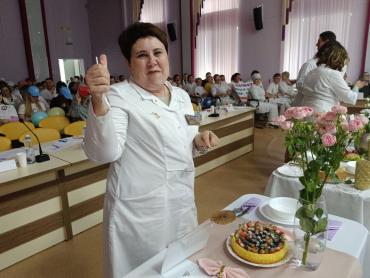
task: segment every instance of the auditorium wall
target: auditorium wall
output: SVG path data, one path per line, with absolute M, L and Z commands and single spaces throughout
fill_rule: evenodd
M 18 1 L 12 0 L 1 0 L 0 3 L 0 65 L 0 78 L 3 78 L 8 81 L 16 82 L 20 79 L 28 77 L 28 72 L 27 68 L 26 55 L 24 48 L 23 36 Z

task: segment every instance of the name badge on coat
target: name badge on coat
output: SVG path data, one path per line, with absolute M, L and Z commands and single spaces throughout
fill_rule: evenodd
M 189 126 L 190 125 L 195 125 L 199 126 L 200 124 L 200 117 L 197 115 L 193 115 L 185 114 L 185 118 Z

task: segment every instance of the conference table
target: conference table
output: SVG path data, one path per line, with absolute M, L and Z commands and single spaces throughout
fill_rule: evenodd
M 339 229 L 330 240 L 327 241 L 327 248 L 324 254 L 322 263 L 317 271 L 311 272 L 302 271 L 297 269 L 292 262 L 273 268 L 260 268 L 241 263 L 228 255 L 225 246 L 225 239 L 237 228 L 239 223 L 250 220 L 258 220 L 275 224 L 283 228 L 288 233 L 292 233 L 293 226 L 280 224 L 264 217 L 263 208 L 270 198 L 262 195 L 254 194 L 247 194 L 240 197 L 225 208 L 225 210 L 231 210 L 239 207 L 244 203 L 253 199 L 253 201 L 260 200 L 256 208 L 249 212 L 230 224 L 224 225 L 213 224 L 210 233 L 207 245 L 202 249 L 188 258 L 184 258 L 180 263 L 166 273 L 160 274 L 161 265 L 166 255 L 166 250 L 163 250 L 125 276 L 126 278 L 143 277 L 163 277 L 167 278 L 188 276 L 199 277 L 208 277 L 197 265 L 197 259 L 206 257 L 217 261 L 221 260 L 224 265 L 241 268 L 253 278 L 264 277 L 294 277 L 298 278 L 309 277 L 359 277 L 370 278 L 369 264 L 370 260 L 370 247 L 368 230 L 361 224 L 351 220 L 329 214 L 329 221 L 336 221 L 341 224 Z
M 336 184 L 328 183 L 324 185 L 323 194 L 325 197 L 328 209 L 328 212 L 336 215 L 356 221 L 364 225 L 370 231 L 370 189 L 366 190 L 358 190 L 351 184 L 340 183 Z M 291 197 L 297 199 L 299 196 L 299 190 L 303 188 L 303 186 L 299 181 L 298 177 L 290 177 L 279 173 L 278 169 L 273 171 L 266 186 L 264 194 L 270 197 Z
M 349 115 L 350 114 L 359 114 L 361 110 L 366 109 L 364 108 L 369 108 L 367 99 L 358 99 L 354 105 L 348 104 L 341 104 L 347 107 Z
M 20 261 L 63 241 L 72 239 L 76 235 L 102 222 L 102 214 L 106 185 L 106 180 L 109 164 L 96 164 L 88 160 L 82 148 L 83 139 L 70 137 L 44 144 L 42 150 L 50 155 L 50 161 L 31 164 L 24 167 L 0 173 L 0 270 Z M 222 111 L 219 117 L 205 117 L 200 124 L 200 130 L 212 130 L 220 139 L 220 145 L 204 154 L 199 154 L 193 159 L 196 167 L 196 175 L 202 174 L 244 154 L 253 151 L 254 141 L 254 108 L 242 107 L 227 111 Z M 24 152 L 24 149 L 14 149 L 0 153 L 0 161 L 14 158 L 18 152 Z

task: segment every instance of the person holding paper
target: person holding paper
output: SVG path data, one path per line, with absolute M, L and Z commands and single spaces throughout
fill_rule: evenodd
M 99 63 L 89 68 L 85 79 L 91 94 L 91 102 L 85 135 L 85 152 L 91 160 L 101 163 L 111 163 L 107 181 L 104 209 L 103 225 L 104 245 L 104 277 L 120 278 L 165 248 L 171 242 L 185 235 L 197 226 L 197 216 L 194 198 L 194 167 L 192 155 L 194 149 L 212 148 L 218 144 L 218 137 L 210 131 L 198 132 L 198 127 L 187 123 L 185 116 L 194 114 L 188 94 L 180 88 L 171 86 L 167 79 L 169 74 L 168 45 L 166 34 L 154 24 L 137 22 L 127 28 L 119 37 L 119 45 L 130 70 L 131 76 L 129 80 L 109 86 L 108 58 L 104 55 L 100 56 Z

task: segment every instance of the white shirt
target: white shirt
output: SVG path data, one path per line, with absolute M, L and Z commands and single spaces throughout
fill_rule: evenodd
M 292 85 L 288 85 L 285 81 L 282 80 L 279 85 L 279 89 L 280 93 L 286 96 L 291 96 L 295 95 L 294 89 Z
M 211 92 L 212 96 L 216 96 L 218 93 L 221 96 L 226 96 L 229 91 L 230 93 L 231 89 L 226 83 L 223 83 L 219 84 L 215 83 L 212 85 Z
M 14 106 L 12 105 L 6 105 L 0 104 L 0 123 L 2 120 L 9 121 L 18 121 L 18 115 L 16 110 Z
M 202 97 L 205 97 L 207 93 L 204 87 L 202 86 L 196 86 L 194 90 L 195 95 L 198 95 Z
M 42 102 L 41 103 L 39 100 L 38 105 L 35 103 L 31 103 L 32 114 L 33 113 L 38 112 L 45 111 L 47 110 L 45 106 Z M 26 111 L 25 103 L 23 103 L 19 105 L 18 112 L 19 115 L 24 115 Z
M 185 118 L 186 114 L 195 115 L 188 94 L 181 89 L 166 83 L 171 93 L 171 100 L 168 106 L 151 93 L 138 86 L 130 80 L 112 85 L 107 95 L 110 108 L 104 116 L 95 116 L 90 104 L 84 146 L 86 154 L 91 160 L 101 163 L 111 163 L 107 179 L 107 184 L 103 223 L 104 245 L 104 267 L 105 277 L 120 278 L 162 250 L 171 242 L 191 231 L 197 224 L 196 209 L 194 199 L 194 167 L 192 155 L 193 140 L 198 132 L 198 126 L 188 125 Z
M 254 99 L 262 101 L 266 101 L 265 92 L 264 88 L 259 85 L 260 86 L 253 84 L 250 89 L 250 94 L 252 99 Z
M 337 70 L 330 69 L 324 65 L 321 65 L 309 73 L 304 83 L 302 93 L 303 97 L 301 105 L 304 106 L 309 106 L 313 108 L 315 112 L 326 112 L 330 111 L 332 106 L 337 105 L 341 102 L 352 104 L 356 103 L 358 93 L 350 89 L 343 78 L 343 73 Z
M 266 92 L 274 96 L 274 97 L 278 97 L 277 96 L 279 92 L 279 84 L 275 84 L 274 82 L 271 82 L 268 87 L 267 91 Z
M 55 88 L 51 91 L 50 91 L 47 89 L 45 89 L 40 92 L 42 97 L 48 102 L 50 103 L 50 102 L 56 95 L 56 90 Z
M 298 91 L 298 93 L 302 91 L 304 82 L 306 78 L 309 73 L 310 72 L 316 68 L 317 68 L 317 64 L 318 60 L 317 58 L 312 58 L 303 64 L 299 71 L 296 82 L 296 87 Z

